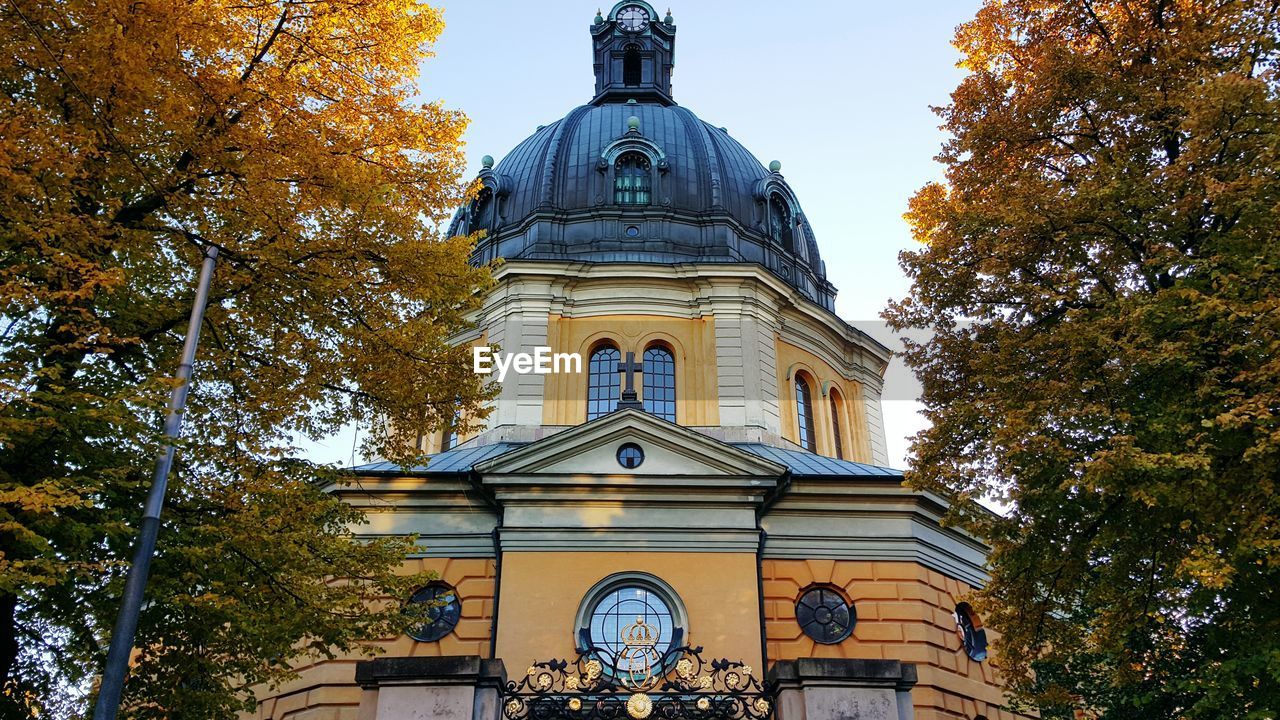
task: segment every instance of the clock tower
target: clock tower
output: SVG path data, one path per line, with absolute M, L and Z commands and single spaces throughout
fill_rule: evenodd
M 592 102 L 598 104 L 608 100 L 631 99 L 656 101 L 664 105 L 674 104 L 671 95 L 671 80 L 674 58 L 675 25 L 670 12 L 661 18 L 651 5 L 640 0 L 622 0 L 605 16 L 598 14 L 591 29 L 595 59 L 596 94 Z

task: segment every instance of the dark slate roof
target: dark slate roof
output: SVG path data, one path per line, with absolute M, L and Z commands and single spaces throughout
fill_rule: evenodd
M 902 471 L 872 465 L 830 458 L 802 451 L 784 449 L 757 443 L 732 443 L 733 446 L 785 466 L 796 476 L 865 477 L 902 478 Z M 502 442 L 472 447 L 463 447 L 430 456 L 427 466 L 420 465 L 406 470 L 388 460 L 352 467 L 353 472 L 367 474 L 398 474 L 415 475 L 439 473 L 467 473 L 478 463 L 503 454 L 527 443 Z
M 808 476 L 845 476 L 902 478 L 902 471 L 879 466 L 826 457 L 803 451 L 784 449 L 758 443 L 734 443 L 735 446 L 769 460 L 775 461 L 788 467 L 793 475 Z
M 462 447 L 429 456 L 427 465 L 418 465 L 406 470 L 397 464 L 389 461 L 380 461 L 354 467 L 350 470 L 357 473 L 374 474 L 405 474 L 409 475 L 435 473 L 462 473 L 469 472 L 473 466 L 482 461 L 502 454 L 525 443 L 494 443 L 470 447 Z
M 701 120 L 687 108 L 650 101 L 612 102 L 579 106 L 560 119 L 538 129 L 491 168 L 481 172 L 480 180 L 496 196 L 496 215 L 470 216 L 475 206 L 460 209 L 450 229 L 455 235 L 484 229 L 488 236 L 477 245 L 473 260 L 486 263 L 494 258 L 628 263 L 748 262 L 763 265 L 822 307 L 833 311 L 835 288 L 827 280 L 815 237 L 794 195 L 780 173 L 772 172 L 726 131 Z M 610 167 L 600 165 L 604 151 L 616 141 L 630 138 L 659 147 L 666 161 L 655 170 L 652 202 L 643 206 L 614 204 Z M 786 250 L 768 236 L 765 196 L 776 190 L 785 198 L 800 226 L 794 230 L 794 250 Z M 639 135 L 628 134 L 628 119 L 633 115 L 640 120 Z M 638 227 L 638 234 L 626 235 L 627 227 Z

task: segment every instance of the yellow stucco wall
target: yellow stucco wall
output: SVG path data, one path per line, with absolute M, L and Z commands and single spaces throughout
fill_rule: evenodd
M 916 720 L 953 720 L 984 715 L 990 720 L 1016 720 L 1019 716 L 999 709 L 1004 697 L 999 685 L 998 658 L 992 657 L 978 664 L 963 652 L 952 615 L 955 605 L 971 591 L 971 587 L 913 562 L 870 562 L 823 560 L 765 560 L 762 567 L 769 660 L 821 657 L 868 659 L 893 659 L 917 664 L 919 680 L 912 692 Z M 817 584 L 836 588 L 851 603 L 858 617 L 851 637 L 835 645 L 818 644 L 803 634 L 795 619 L 795 603 L 805 590 Z M 989 643 L 996 638 L 992 630 L 987 630 Z
M 587 368 L 591 351 L 604 341 L 613 341 L 625 358 L 626 352 L 633 352 L 637 361 L 642 360 L 644 350 L 654 343 L 665 344 L 673 352 L 676 368 L 677 424 L 703 426 L 719 424 L 714 321 L 710 318 L 684 319 L 652 315 L 616 315 L 574 318 L 551 314 L 548 325 L 548 346 L 555 352 L 580 354 L 583 360 L 583 374 L 561 373 L 546 375 L 543 411 L 543 425 L 576 425 L 586 421 Z M 638 376 L 637 391 L 643 388 L 643 376 Z
M 737 658 L 759 669 L 761 648 L 756 557 L 754 553 L 507 552 L 503 557 L 496 656 L 503 659 L 510 675 L 517 676 L 534 661 L 575 657 L 574 639 L 576 614 L 581 600 L 598 581 L 618 572 L 640 572 L 652 574 L 672 586 L 688 611 L 687 643 L 704 646 L 707 656 Z
M 409 561 L 403 566 L 406 573 L 432 571 L 456 589 L 461 605 L 460 620 L 454 631 L 437 642 L 425 643 L 416 641 L 406 635 L 381 639 L 376 643 L 382 650 L 382 655 L 391 657 L 469 655 L 489 656 L 491 627 L 494 608 L 495 564 L 493 560 L 477 559 L 422 558 Z M 298 667 L 299 677 L 275 689 L 263 691 L 256 718 L 260 720 L 355 720 L 362 690 L 355 683 L 355 664 L 368 656 L 353 654 Z
M 841 408 L 840 426 L 844 459 L 867 463 L 872 462 L 870 440 L 865 416 L 861 383 L 844 377 L 815 354 L 776 338 L 776 361 L 780 411 L 781 436 L 793 442 L 799 443 L 794 380 L 797 373 L 807 374 L 812 380 L 811 392 L 814 406 L 814 421 L 817 454 L 836 458 L 830 395 L 833 388 L 838 395 Z

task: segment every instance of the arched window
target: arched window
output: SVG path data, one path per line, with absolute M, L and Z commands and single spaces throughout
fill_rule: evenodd
M 480 190 L 473 204 L 471 216 L 472 216 L 470 228 L 472 232 L 479 230 L 491 230 L 493 224 L 494 202 L 492 189 L 486 187 Z
M 980 662 L 985 661 L 988 655 L 986 633 L 978 616 L 967 602 L 961 602 L 956 605 L 953 617 L 956 623 L 956 631 L 962 643 L 963 650 L 973 661 Z
M 834 445 L 835 455 L 837 459 L 844 459 L 842 429 L 842 408 L 843 402 L 836 391 L 832 388 L 829 392 L 830 411 L 834 441 Z
M 461 420 L 461 412 L 455 411 L 453 417 L 448 424 L 442 428 L 441 446 L 439 451 L 444 452 L 450 450 L 457 444 L 458 440 L 457 428 Z
M 795 393 L 799 444 L 810 452 L 816 452 L 816 441 L 811 388 L 809 383 L 803 376 L 795 375 Z
M 651 165 L 649 159 L 641 153 L 629 152 L 619 157 L 615 165 L 615 185 L 614 202 L 618 204 L 633 205 L 649 205 L 651 194 Z
M 631 87 L 638 86 L 642 83 L 641 59 L 639 47 L 633 44 L 628 46 L 624 49 L 623 70 L 623 85 Z
M 675 368 L 675 363 L 672 353 L 666 348 L 659 345 L 654 345 L 645 350 L 643 357 L 643 403 L 645 411 L 670 422 L 676 422 Z
M 791 211 L 781 195 L 774 193 L 770 198 L 770 229 L 771 235 L 787 252 L 795 252 L 794 244 Z
M 589 362 L 588 372 L 587 421 L 593 420 L 614 411 L 620 398 L 620 378 L 618 369 L 621 352 L 615 347 L 606 344 L 592 352 Z

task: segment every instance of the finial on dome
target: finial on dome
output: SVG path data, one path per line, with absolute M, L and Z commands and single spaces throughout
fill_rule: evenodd
M 668 25 L 673 25 L 674 21 L 671 10 L 669 7 L 663 22 Z
M 593 22 L 597 25 L 601 24 L 605 21 L 600 10 L 598 7 L 597 12 Z
M 769 170 L 773 173 L 779 173 L 782 166 L 779 160 L 774 160 L 769 163 Z
M 489 155 L 484 155 L 481 160 L 482 167 L 485 169 L 491 169 L 494 164 L 494 158 Z
M 632 115 L 627 120 L 627 126 L 629 132 L 640 132 L 640 119 L 636 116 Z
M 633 105 L 637 104 L 637 100 L 634 98 L 629 98 L 626 102 L 626 104 Z

